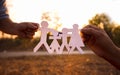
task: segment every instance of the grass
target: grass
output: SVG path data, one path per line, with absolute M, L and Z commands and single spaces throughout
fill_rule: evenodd
M 4 58 L 0 58 L 0 75 L 120 75 L 120 71 L 118 70 L 110 64 L 103 59 L 95 55 L 87 54 L 85 55 L 49 55 L 39 56 L 35 56 L 25 57 L 27 56 L 19 57 L 12 57 Z

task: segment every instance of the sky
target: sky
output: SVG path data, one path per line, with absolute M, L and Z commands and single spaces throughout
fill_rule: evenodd
M 48 12 L 57 13 L 57 14 L 60 18 L 60 22 L 64 25 L 61 27 L 65 27 L 72 28 L 73 23 L 74 24 L 78 24 L 81 29 L 83 25 L 88 23 L 89 18 L 90 19 L 98 13 L 106 13 L 112 20 L 113 21 L 120 24 L 120 16 L 119 18 L 120 10 L 120 0 L 7 0 L 7 6 L 8 6 L 11 19 L 16 22 L 22 22 L 27 21 L 40 23 L 41 22 L 40 18 L 42 13 L 44 12 Z

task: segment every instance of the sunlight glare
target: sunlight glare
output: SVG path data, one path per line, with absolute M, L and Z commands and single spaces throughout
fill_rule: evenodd
M 119 22 L 119 20 L 118 16 L 119 12 L 116 10 L 118 10 L 120 5 L 120 1 L 117 0 L 117 2 L 112 0 L 111 1 L 109 0 L 68 0 L 70 1 L 64 0 L 12 0 L 12 6 L 13 4 L 13 6 L 10 11 L 11 18 L 16 22 L 22 22 L 27 21 L 32 22 L 30 21 L 40 23 L 41 19 L 41 14 L 44 12 L 52 12 L 57 11 L 62 23 L 62 27 L 67 27 L 72 28 L 72 25 L 77 23 L 78 24 L 81 29 L 84 24 L 88 24 L 88 20 L 92 18 L 95 14 L 100 13 L 106 13 L 112 17 L 112 19 L 118 22 Z M 7 0 L 8 2 L 11 1 L 11 0 Z

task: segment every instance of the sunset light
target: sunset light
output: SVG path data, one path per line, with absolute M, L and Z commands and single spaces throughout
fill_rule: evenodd
M 120 0 L 0 0 L 0 75 L 120 75 L 120 19 Z
M 100 13 L 105 13 L 109 15 L 112 19 L 114 21 L 118 23 L 120 22 L 118 15 L 119 15 L 120 11 L 118 11 L 118 10 L 120 6 L 120 1 L 118 0 L 68 0 L 70 1 L 66 0 L 7 0 L 7 2 L 11 19 L 16 22 L 22 22 L 27 21 L 40 23 L 41 21 L 41 17 L 42 13 L 46 12 L 57 13 L 57 14 L 60 18 L 60 23 L 61 21 L 62 25 L 61 27 L 67 27 L 71 28 L 74 23 L 80 24 L 79 25 L 80 29 L 83 25 L 88 23 L 88 20 L 92 18 L 95 14 Z

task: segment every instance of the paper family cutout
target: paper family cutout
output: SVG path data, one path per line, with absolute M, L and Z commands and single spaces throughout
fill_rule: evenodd
M 78 24 L 74 24 L 73 27 L 73 29 L 69 29 L 65 28 L 62 29 L 62 33 L 60 35 L 58 31 L 50 28 L 48 28 L 48 24 L 49 25 L 47 21 L 43 21 L 42 20 L 40 29 L 41 33 L 41 36 L 40 41 L 36 46 L 34 49 L 34 52 L 37 52 L 39 48 L 43 45 L 45 46 L 48 52 L 48 53 L 52 54 L 53 53 L 62 54 L 65 46 L 66 48 L 68 52 L 68 53 L 72 53 L 73 52 L 76 47 L 81 54 L 85 53 L 84 52 L 81 48 L 82 47 L 84 47 L 84 43 L 83 43 L 79 33 L 80 31 L 78 28 Z M 53 33 L 49 36 L 49 39 L 53 39 L 52 43 L 49 45 L 47 43 L 47 36 L 48 32 L 49 32 Z M 62 44 L 60 45 L 57 40 L 60 39 L 62 40 Z M 69 36 L 70 38 L 69 44 L 67 41 Z

